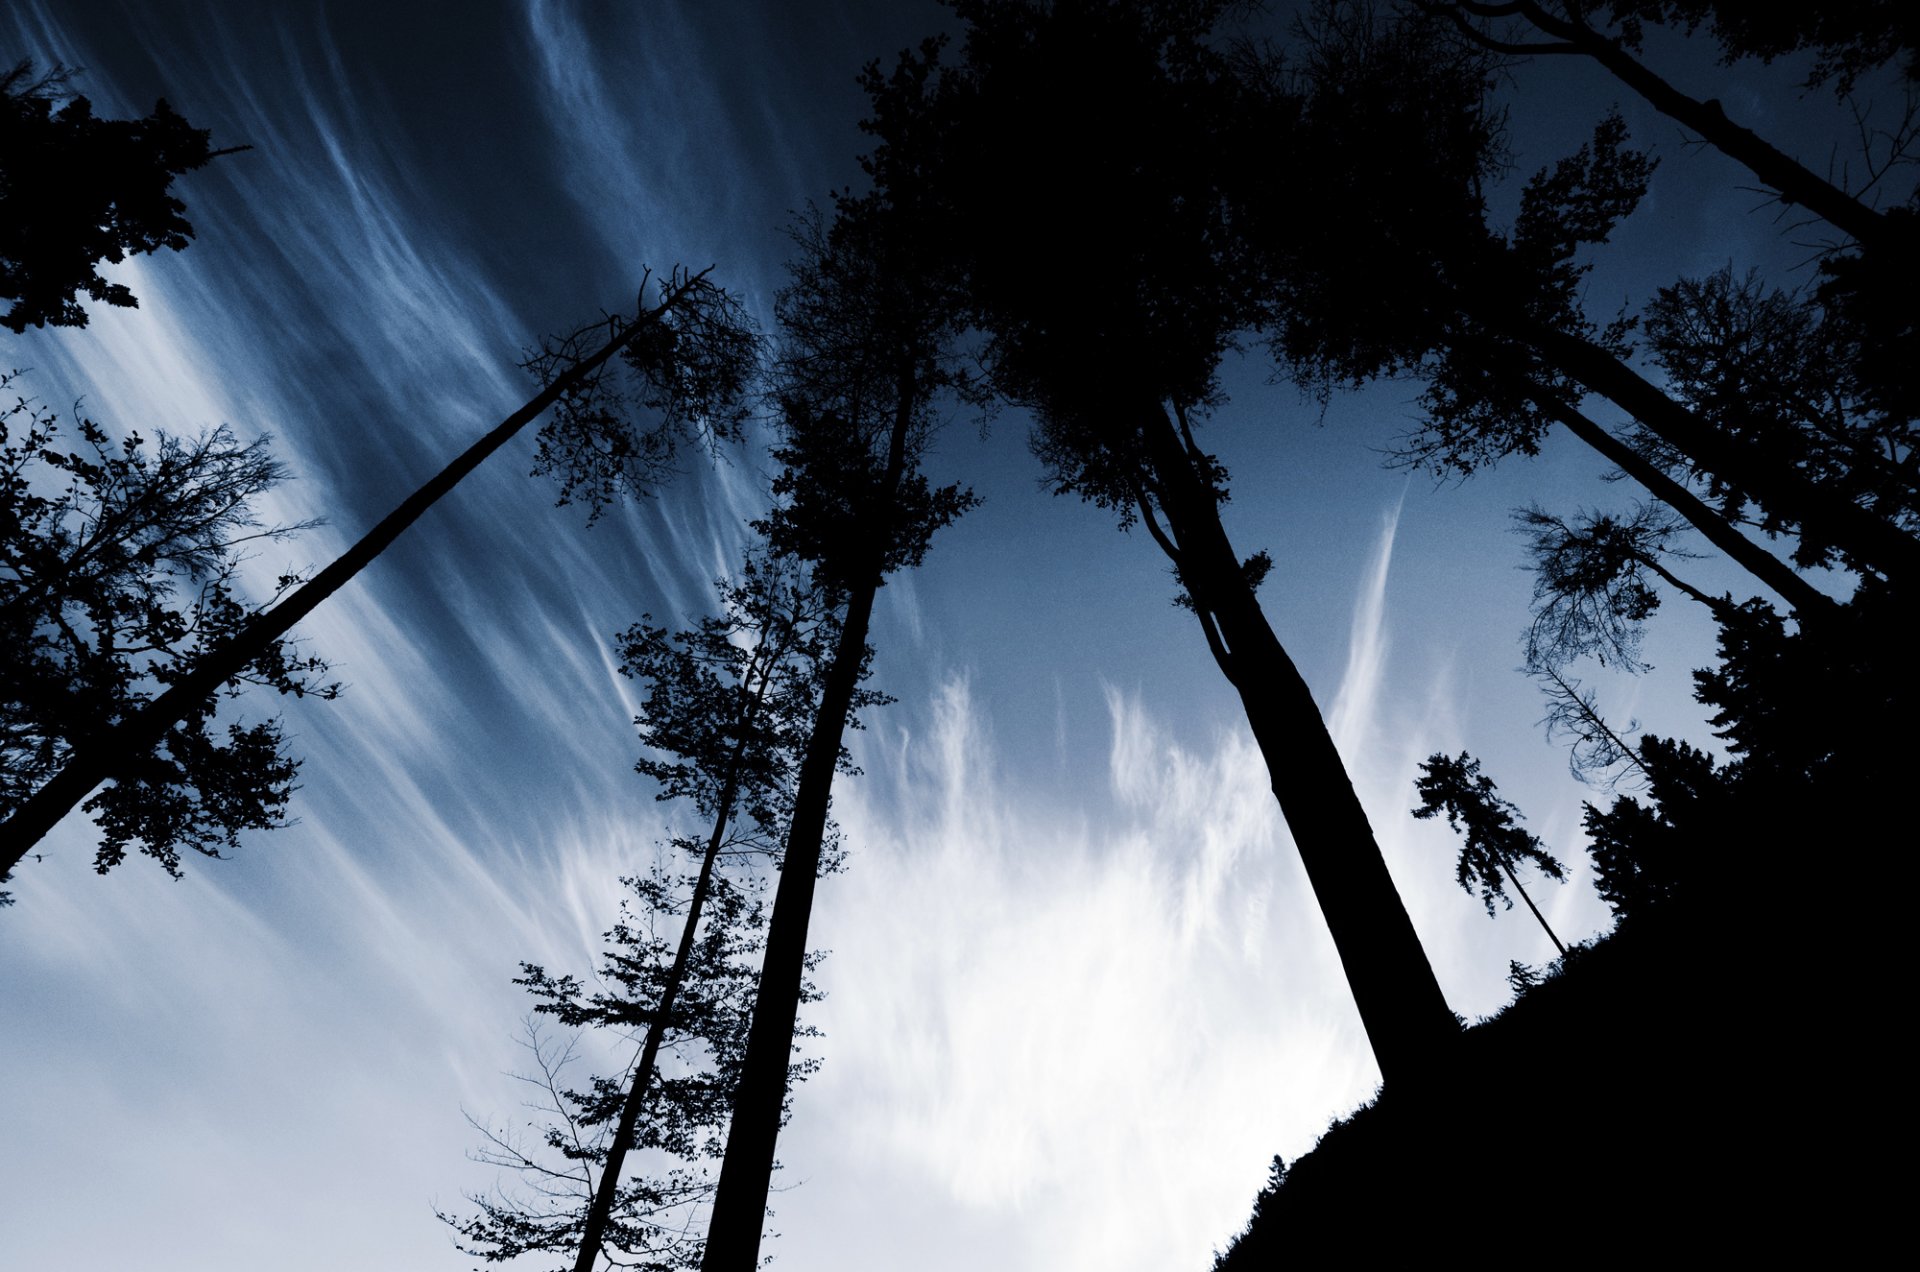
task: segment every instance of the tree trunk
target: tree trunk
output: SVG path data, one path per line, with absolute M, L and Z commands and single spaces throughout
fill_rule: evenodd
M 1881 571 L 1895 586 L 1906 587 L 1920 580 L 1920 542 L 1878 516 L 1805 480 L 1800 474 L 1715 431 L 1617 357 L 1587 339 L 1535 323 L 1497 301 L 1478 300 L 1464 292 L 1457 297 L 1465 311 L 1527 345 L 1591 391 L 1610 400 L 1705 471 L 1746 492 L 1776 515 L 1803 526 L 1819 539 L 1834 544 L 1856 560 Z
M 1886 216 L 1822 178 L 1745 127 L 1730 120 L 1717 100 L 1701 101 L 1684 94 L 1626 52 L 1617 42 L 1577 21 L 1560 20 L 1529 0 L 1524 0 L 1520 7 L 1535 25 L 1594 59 L 1658 110 L 1698 134 L 1778 192 L 1784 202 L 1802 206 L 1867 246 L 1892 237 Z
M 1393 881 L 1346 769 L 1304 680 L 1266 621 L 1218 518 L 1217 502 L 1194 471 L 1190 453 L 1157 403 L 1145 423 L 1146 449 L 1167 518 L 1177 537 L 1179 573 L 1205 623 L 1217 623 L 1216 653 L 1240 695 L 1250 727 L 1267 762 L 1272 786 L 1328 925 L 1376 1059 L 1388 1082 L 1416 1081 L 1432 1072 L 1459 1031 Z
M 1536 399 L 1578 437 L 1686 519 L 1696 530 L 1789 604 L 1801 617 L 1831 615 L 1838 604 L 1798 575 L 1788 564 L 1761 548 L 1695 494 L 1589 418 L 1561 400 L 1543 395 Z
M 1517 877 L 1511 866 L 1502 860 L 1502 868 L 1543 930 L 1547 934 L 1561 956 L 1566 956 L 1566 948 L 1551 928 Z
M 890 436 L 888 454 L 872 566 L 856 573 L 831 670 L 826 677 L 816 719 L 801 766 L 786 849 L 767 936 L 762 973 L 702 1262 L 702 1272 L 756 1272 L 805 970 L 808 927 L 822 853 L 831 789 L 854 696 L 866 657 L 866 640 L 881 575 L 885 546 L 891 536 L 892 503 L 905 470 L 907 436 L 914 412 L 914 393 L 904 384 Z
M 730 774 L 719 804 L 678 947 L 654 1015 L 651 1020 L 589 1212 L 575 1266 L 575 1272 L 592 1272 L 601 1250 L 624 1163 L 639 1116 L 647 1101 L 651 1076 L 690 959 L 721 844 L 730 821 L 737 788 L 735 776 Z
M 175 724 L 233 679 L 295 625 L 360 572 L 468 474 L 573 387 L 579 384 L 666 312 L 706 274 L 704 270 L 669 293 L 658 307 L 637 315 L 634 322 L 511 414 L 401 503 L 345 553 L 272 608 L 258 614 L 230 639 L 209 652 L 198 665 L 149 703 L 105 730 L 75 744 L 63 768 L 0 824 L 0 878 L 4 878 L 47 833 L 115 771 L 156 747 Z

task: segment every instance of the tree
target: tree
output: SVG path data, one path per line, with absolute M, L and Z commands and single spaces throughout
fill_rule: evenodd
M 1637 655 L 1644 622 L 1659 608 L 1660 597 L 1648 577 L 1662 580 L 1719 616 L 1732 610 L 1732 601 L 1708 596 L 1667 569 L 1663 556 L 1694 556 L 1670 542 L 1684 526 L 1671 512 L 1658 504 L 1638 503 L 1627 517 L 1582 510 L 1571 523 L 1534 505 L 1514 513 L 1519 528 L 1529 539 L 1535 577 L 1534 617 L 1525 642 L 1528 668 L 1556 668 L 1585 655 L 1627 670 L 1643 670 Z
M 306 527 L 264 524 L 251 504 L 288 475 L 262 438 L 243 444 L 224 426 L 193 440 L 160 434 L 151 448 L 136 432 L 117 442 L 96 422 L 80 417 L 78 446 L 65 439 L 58 419 L 22 396 L 0 416 L 0 635 L 9 653 L 0 675 L 0 814 L 10 814 L 92 738 L 111 730 L 200 667 L 249 617 L 237 577 L 249 543 L 281 540 Z M 339 687 L 324 683 L 325 662 L 278 638 L 232 669 L 168 728 L 148 753 L 121 769 L 83 805 L 103 831 L 94 866 L 104 874 L 135 848 L 178 878 L 183 850 L 218 857 L 245 831 L 282 825 L 299 762 L 285 754 L 278 720 L 243 723 L 219 711 L 251 685 L 331 700 Z M 278 580 L 282 594 L 300 582 L 289 573 Z M 0 375 L 0 391 L 15 379 Z
M 1438 752 L 1423 762 L 1416 787 L 1423 803 L 1412 811 L 1415 818 L 1430 819 L 1445 811 L 1449 826 L 1463 835 L 1463 845 L 1457 862 L 1456 877 L 1463 890 L 1471 893 L 1477 888 L 1491 918 L 1497 898 L 1510 910 L 1513 905 L 1504 888 L 1510 881 L 1562 957 L 1567 951 L 1517 877 L 1516 868 L 1530 861 L 1549 877 L 1564 882 L 1565 870 L 1536 836 L 1518 827 L 1518 808 L 1496 794 L 1496 784 L 1480 772 L 1480 763 L 1464 751 L 1455 759 Z
M 714 1191 L 709 1162 L 719 1155 L 756 980 L 754 961 L 764 934 L 764 907 L 754 887 L 717 874 L 707 881 L 698 940 L 690 940 L 689 890 L 695 880 L 660 865 L 651 874 L 624 879 L 631 893 L 606 941 L 596 986 L 525 963 L 517 980 L 536 1000 L 524 1044 L 538 1071 L 521 1077 L 540 1093 L 535 1108 L 546 1121 L 533 1142 L 504 1126 L 468 1118 L 485 1139 L 473 1159 L 516 1173 L 520 1183 L 469 1196 L 473 1214 L 439 1216 L 456 1229 L 459 1249 L 495 1263 L 538 1253 L 563 1258 L 566 1266 L 647 1268 L 660 1272 L 698 1267 L 704 1210 Z M 547 1037 L 537 1021 L 548 1016 L 569 1030 L 646 1031 L 641 1051 L 649 1070 L 592 1076 L 582 1088 L 570 1083 L 566 1072 L 578 1055 L 578 1034 L 564 1042 Z M 629 1121 L 624 1115 L 636 1089 L 643 1090 L 646 1116 Z M 697 838 L 675 840 L 674 850 L 701 857 L 705 844 Z M 641 1169 L 627 1165 L 629 1154 L 640 1154 Z M 680 952 L 672 929 L 681 920 Z
M 0 823 L 0 874 L 9 870 L 100 783 L 136 767 L 177 722 L 187 718 L 373 560 L 485 459 L 552 406 L 558 409 L 542 435 L 565 491 L 604 480 L 635 489 L 665 475 L 676 448 L 668 439 L 735 437 L 744 419 L 744 397 L 756 344 L 736 303 L 702 273 L 677 273 L 660 286 L 657 303 L 629 318 L 617 316 L 549 345 L 531 361 L 545 386 L 408 497 L 340 557 L 270 606 L 234 624 L 158 695 L 75 745 L 57 770 Z M 628 390 L 616 394 L 604 368 L 621 353 Z M 603 443 L 612 434 L 629 439 L 617 454 L 609 455 Z M 639 420 L 621 412 L 635 404 L 649 413 Z M 602 326 L 606 337 L 596 348 L 589 341 Z
M 0 323 L 17 334 L 32 326 L 87 326 L 88 316 L 77 295 L 124 308 L 139 303 L 127 286 L 106 281 L 95 267 L 102 261 L 118 263 L 130 255 L 184 249 L 194 234 L 183 203 L 169 192 L 174 178 L 248 146 L 212 150 L 209 130 L 194 129 L 161 99 L 146 119 L 110 120 L 95 117 L 90 100 L 70 90 L 71 71 L 57 65 L 36 77 L 32 60 L 22 60 L 0 75 L 0 300 L 13 301 Z
M 967 394 L 970 384 L 948 351 L 960 318 L 923 254 L 929 245 L 911 202 L 842 196 L 831 223 L 816 214 L 798 224 L 791 282 L 777 300 L 783 343 L 776 373 L 782 430 L 774 507 L 763 527 L 776 554 L 809 563 L 840 615 L 837 641 L 821 682 L 818 707 L 799 767 L 793 813 L 767 938 L 766 952 L 703 1261 L 704 1272 L 749 1272 L 756 1267 L 804 972 L 807 934 L 835 773 L 842 763 L 844 735 L 872 654 L 867 639 L 877 593 L 889 573 L 920 564 L 934 534 L 975 504 L 973 493 L 956 486 L 933 488 L 919 469 L 943 391 Z
M 1237 691 L 1337 948 L 1376 1056 L 1390 1083 L 1427 1072 L 1458 1031 L 1313 696 L 1263 615 L 1253 591 L 1269 559 L 1237 555 L 1220 521 L 1227 472 L 1197 441 L 1195 427 L 1219 403 L 1215 367 L 1240 334 L 1266 320 L 1260 280 L 1249 271 L 1222 183 L 1241 142 L 1247 99 L 1204 37 L 1223 6 L 1211 3 L 1028 3 L 980 0 L 955 6 L 968 24 L 959 65 L 940 67 L 937 44 L 905 58 L 889 78 L 869 70 L 877 145 L 869 164 L 880 188 L 931 200 L 945 218 L 934 238 L 953 248 L 969 311 L 990 339 L 983 360 L 996 391 L 1035 414 L 1034 444 L 1054 488 L 1115 511 L 1122 526 L 1143 525 L 1170 561 L 1212 656 Z
M 643 714 L 634 721 L 647 748 L 636 769 L 656 783 L 658 800 L 684 800 L 712 826 L 705 837 L 676 836 L 672 845 L 698 865 L 677 879 L 664 869 L 634 880 L 626 919 L 611 932 L 598 993 L 526 964 L 520 982 L 542 1000 L 536 1009 L 571 1027 L 645 1028 L 634 1065 L 621 1079 L 596 1079 L 592 1097 L 577 1097 L 556 1087 L 543 1045 L 532 1043 L 550 1110 L 560 1117 L 547 1141 L 569 1164 L 554 1171 L 490 1132 L 486 1159 L 562 1184 L 535 1203 L 507 1196 L 473 1199 L 481 1214 L 457 1224 L 467 1242 L 482 1242 L 499 1257 L 535 1250 L 572 1254 L 574 1268 L 589 1272 L 605 1258 L 620 1265 L 643 1253 L 666 1266 L 697 1266 L 712 1180 L 696 1167 L 677 1168 L 666 1180 L 626 1178 L 628 1154 L 661 1148 L 681 1158 L 717 1158 L 743 1047 L 764 923 L 756 864 L 779 857 L 792 807 L 794 770 L 814 713 L 823 661 L 835 638 L 834 619 L 820 592 L 793 565 L 748 557 L 737 580 L 719 582 L 725 612 L 677 634 L 643 620 L 620 637 L 621 671 L 648 684 Z M 662 1074 L 661 1057 L 705 1048 L 699 1080 Z M 855 709 L 883 701 L 879 695 L 859 689 Z M 682 914 L 677 943 L 664 932 Z
M 1832 603 L 1670 477 L 1660 463 L 1588 420 L 1577 408 L 1586 394 L 1607 398 L 1633 418 L 1639 433 L 1684 460 L 1689 477 L 1706 476 L 1738 488 L 1783 526 L 1837 548 L 1862 566 L 1901 580 L 1920 577 L 1920 547 L 1909 532 L 1800 471 L 1795 446 L 1762 430 L 1734 431 L 1689 409 L 1629 364 L 1629 316 L 1598 325 L 1581 310 L 1582 255 L 1637 205 L 1652 171 L 1648 159 L 1629 148 L 1619 118 L 1602 119 L 1589 143 L 1528 181 L 1511 231 L 1489 225 L 1483 189 L 1504 169 L 1500 115 L 1487 101 L 1495 67 L 1488 55 L 1419 15 L 1383 22 L 1359 6 L 1329 6 L 1291 66 L 1247 75 L 1271 164 L 1243 165 L 1236 180 L 1235 224 L 1257 248 L 1274 301 L 1273 349 L 1303 382 L 1325 389 L 1382 375 L 1417 374 L 1426 379 L 1426 420 L 1410 451 L 1415 457 L 1464 473 L 1509 453 L 1536 453 L 1544 430 L 1558 422 L 1603 453 L 1804 614 L 1826 614 Z M 1312 171 L 1327 196 L 1301 200 L 1284 177 Z M 1393 137 L 1385 149 L 1364 141 Z

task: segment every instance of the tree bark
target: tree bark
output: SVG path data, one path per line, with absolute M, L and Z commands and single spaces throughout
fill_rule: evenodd
M 1164 410 L 1155 403 L 1144 421 L 1145 450 L 1179 554 L 1176 563 L 1197 609 L 1214 621 L 1251 729 L 1267 763 L 1272 786 L 1328 925 L 1376 1059 L 1388 1082 L 1410 1082 L 1432 1075 L 1459 1030 L 1379 849 L 1372 829 L 1310 690 L 1264 617 L 1219 520 L 1215 497 L 1196 474 L 1191 457 Z
M 294 626 L 361 571 L 475 468 L 573 387 L 578 385 L 665 313 L 708 272 L 703 271 L 671 291 L 656 308 L 637 315 L 635 321 L 512 413 L 401 503 L 345 553 L 272 608 L 258 614 L 229 640 L 214 649 L 192 670 L 143 707 L 107 729 L 76 744 L 62 769 L 0 824 L 0 878 L 4 878 L 45 835 L 116 770 L 158 745 L 173 726 L 235 677 Z

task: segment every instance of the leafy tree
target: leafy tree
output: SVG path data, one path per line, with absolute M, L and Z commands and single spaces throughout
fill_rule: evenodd
M 970 382 L 950 351 L 959 321 L 942 286 L 943 275 L 921 257 L 928 244 L 910 201 L 841 197 L 831 223 L 816 215 L 799 223 L 791 282 L 777 300 L 783 343 L 776 373 L 782 426 L 775 506 L 763 527 L 776 554 L 808 563 L 840 615 L 837 640 L 821 681 L 818 707 L 799 767 L 792 819 L 768 932 L 767 947 L 702 1266 L 708 1272 L 747 1272 L 756 1267 L 802 984 L 808 923 L 824 844 L 833 775 L 842 762 L 844 736 L 871 654 L 867 638 L 876 597 L 888 574 L 920 564 L 934 534 L 976 503 L 973 493 L 956 486 L 933 488 L 919 469 L 944 393 L 970 394 Z
M 152 447 L 136 433 L 116 442 L 99 424 L 81 417 L 77 444 L 63 437 L 59 419 L 20 397 L 0 415 L 0 636 L 9 653 L 0 676 L 0 814 L 10 814 L 90 739 L 119 725 L 195 670 L 250 617 L 236 578 L 248 544 L 282 539 L 305 527 L 264 524 L 252 503 L 287 476 L 263 438 L 243 444 L 224 426 L 194 440 L 160 434 Z M 217 857 L 246 830 L 280 826 L 299 762 L 285 754 L 278 721 L 221 720 L 219 706 L 255 684 L 298 696 L 334 697 L 338 687 L 323 682 L 326 663 L 277 638 L 231 671 L 168 728 L 148 753 L 117 770 L 83 805 L 103 832 L 94 867 L 104 874 L 135 848 L 178 877 L 183 850 Z M 278 581 L 282 594 L 300 581 L 290 573 Z
M 1425 761 L 1415 785 L 1423 803 L 1412 812 L 1416 818 L 1430 819 L 1444 811 L 1450 827 L 1461 833 L 1464 841 L 1457 864 L 1457 882 L 1470 894 L 1477 888 L 1491 918 L 1497 897 L 1511 910 L 1512 902 L 1505 892 L 1505 883 L 1510 882 L 1563 957 L 1567 951 L 1517 877 L 1516 868 L 1530 861 L 1549 877 L 1564 882 L 1565 870 L 1536 837 L 1518 826 L 1518 808 L 1498 795 L 1495 783 L 1480 772 L 1480 763 L 1464 751 L 1455 759 L 1438 752 Z
M 1222 4 L 1025 3 L 983 0 L 955 5 L 968 25 L 958 65 L 942 66 L 937 44 L 905 57 L 890 77 L 868 70 L 877 145 L 869 166 L 882 190 L 911 190 L 945 217 L 934 237 L 952 248 L 970 312 L 989 338 L 983 359 L 995 390 L 1035 415 L 1034 445 L 1055 488 L 1114 511 L 1123 528 L 1141 524 L 1169 559 L 1211 654 L 1238 693 L 1335 942 L 1376 1056 L 1390 1081 L 1421 1072 L 1458 1032 L 1316 703 L 1261 611 L 1254 590 L 1271 559 L 1237 554 L 1220 521 L 1227 472 L 1197 441 L 1196 427 L 1220 403 L 1215 368 L 1241 332 L 1266 320 L 1266 298 L 1246 263 L 1222 180 L 1241 166 L 1246 95 L 1204 39 Z
M 269 607 L 233 623 L 156 696 L 76 743 L 57 769 L 0 822 L 0 872 L 8 871 L 100 783 L 137 768 L 176 724 L 202 710 L 214 694 L 264 656 L 302 619 L 370 563 L 479 464 L 552 406 L 557 411 L 542 437 L 565 492 L 581 485 L 596 491 L 602 478 L 630 490 L 667 474 L 677 439 L 733 437 L 744 419 L 740 399 L 750 373 L 738 364 L 755 350 L 736 303 L 702 273 L 677 273 L 659 287 L 657 303 L 630 318 L 608 317 L 601 344 L 590 344 L 591 328 L 549 345 L 532 361 L 545 386 L 406 499 L 341 556 Z M 629 441 L 610 459 L 603 445 L 617 422 Z M 610 382 L 606 364 L 622 353 L 621 380 Z M 638 418 L 616 413 L 620 407 L 636 404 L 650 412 Z
M 32 326 L 85 326 L 89 318 L 77 295 L 115 306 L 132 307 L 139 303 L 127 286 L 106 281 L 95 267 L 102 261 L 118 263 L 129 255 L 185 248 L 193 234 L 183 203 L 169 192 L 174 177 L 247 147 L 212 150 L 209 130 L 194 129 L 161 99 L 146 119 L 110 120 L 96 117 L 89 99 L 70 91 L 70 72 L 59 66 L 36 76 L 32 60 L 22 60 L 0 75 L 0 300 L 13 301 L 0 323 L 17 334 Z
M 627 916 L 610 934 L 598 992 L 526 964 L 520 981 L 541 1001 L 535 1009 L 569 1026 L 644 1030 L 636 1062 L 621 1078 L 597 1078 L 587 1096 L 557 1087 L 542 1044 L 532 1046 L 555 1122 L 546 1141 L 563 1165 L 543 1164 L 492 1130 L 482 1159 L 514 1167 L 535 1180 L 535 1200 L 503 1194 L 473 1199 L 481 1213 L 457 1223 L 469 1251 L 502 1258 L 537 1250 L 570 1255 L 580 1272 L 643 1258 L 665 1267 L 695 1267 L 703 1246 L 703 1213 L 714 1182 L 697 1164 L 629 1179 L 628 1154 L 654 1152 L 694 1162 L 719 1156 L 755 985 L 764 924 L 756 865 L 779 854 L 791 809 L 795 766 L 813 716 L 823 658 L 835 641 L 834 621 L 819 591 L 790 566 L 748 559 L 737 582 L 720 582 L 726 612 L 678 634 L 642 621 L 620 639 L 623 673 L 649 684 L 643 714 L 634 721 L 649 752 L 636 764 L 664 800 L 683 800 L 712 825 L 707 837 L 675 837 L 673 846 L 698 866 L 677 878 L 664 869 L 632 880 Z M 676 1054 L 681 1073 L 668 1075 L 659 1061 Z M 859 689 L 855 709 L 883 699 Z M 675 916 L 682 916 L 677 942 L 668 935 Z

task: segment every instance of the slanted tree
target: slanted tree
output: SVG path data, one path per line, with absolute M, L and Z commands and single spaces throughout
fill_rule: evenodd
M 941 67 L 937 44 L 906 57 L 889 77 L 869 69 L 877 146 L 869 165 L 882 189 L 923 192 L 947 217 L 937 238 L 953 249 L 973 318 L 990 338 L 983 358 L 997 391 L 1035 414 L 1034 445 L 1055 488 L 1115 511 L 1123 527 L 1142 524 L 1168 558 L 1214 660 L 1236 689 L 1333 938 L 1376 1057 L 1390 1083 L 1428 1073 L 1458 1031 L 1311 691 L 1269 626 L 1254 592 L 1270 558 L 1237 554 L 1220 521 L 1227 472 L 1197 441 L 1196 425 L 1220 399 L 1214 372 L 1239 333 L 1264 321 L 1264 297 L 1244 263 L 1221 181 L 1236 158 L 1245 97 L 1204 38 L 1224 5 L 1209 3 L 1030 3 L 975 0 L 955 5 L 967 25 L 960 64 Z
M 197 668 L 250 617 L 237 575 L 250 545 L 282 540 L 305 526 L 266 524 L 253 509 L 257 500 L 288 476 L 262 438 L 242 443 L 224 426 L 192 440 L 160 434 L 151 446 L 136 433 L 117 440 L 91 419 L 77 419 L 78 440 L 65 437 L 58 418 L 22 396 L 0 413 L 0 641 L 8 651 L 0 677 L 0 815 L 10 814 L 91 739 L 112 729 Z M 322 660 L 278 638 L 232 670 L 169 727 L 150 751 L 120 769 L 83 805 L 102 831 L 94 868 L 104 874 L 133 850 L 152 857 L 177 878 L 183 851 L 215 856 L 236 845 L 241 831 L 282 825 L 299 761 L 286 754 L 278 720 L 247 723 L 220 708 L 255 685 L 298 696 L 335 697 Z M 278 579 L 282 594 L 301 580 L 291 572 Z M 0 392 L 16 382 L 0 375 Z M 0 882 L 16 862 L 0 865 Z
M 1482 773 L 1480 763 L 1464 751 L 1456 758 L 1438 752 L 1423 762 L 1415 785 L 1422 804 L 1411 811 L 1416 818 L 1431 819 L 1444 811 L 1450 827 L 1462 834 L 1463 844 L 1457 861 L 1456 878 L 1463 890 L 1471 893 L 1477 888 L 1490 918 L 1494 915 L 1496 898 L 1513 907 L 1504 887 L 1509 881 L 1561 955 L 1567 951 L 1517 877 L 1517 868 L 1531 862 L 1547 877 L 1564 882 L 1565 870 L 1537 837 L 1518 826 L 1519 811 L 1511 802 L 1497 795 L 1496 783 Z
M 702 1264 L 706 1272 L 749 1272 L 757 1266 L 803 979 L 807 933 L 836 769 L 842 762 L 845 731 L 871 656 L 868 635 L 877 594 L 889 573 L 920 565 L 934 534 L 974 505 L 973 493 L 956 486 L 932 487 L 920 468 L 945 394 L 969 394 L 971 384 L 950 350 L 960 318 L 926 254 L 930 245 L 910 199 L 842 196 L 831 221 L 815 214 L 796 226 L 792 280 L 777 301 L 782 343 L 777 372 L 781 430 L 774 508 L 763 526 L 776 553 L 809 563 L 840 615 L 838 637 L 821 682 L 818 707 L 800 764 L 786 849 L 769 926 L 763 968 Z
M 0 874 L 11 870 L 32 847 L 103 782 L 135 769 L 177 723 L 204 709 L 213 695 L 272 649 L 295 625 L 374 560 L 434 504 L 531 421 L 558 407 L 543 431 L 543 463 L 560 477 L 564 490 L 642 489 L 665 474 L 678 446 L 697 435 L 715 439 L 736 437 L 745 419 L 746 391 L 753 374 L 758 342 L 736 301 L 700 274 L 676 273 L 660 285 L 656 303 L 630 318 L 616 316 L 548 346 L 531 362 L 545 386 L 397 506 L 346 552 L 265 609 L 239 616 L 157 695 L 76 742 L 59 767 L 9 811 L 0 828 Z M 610 380 L 606 365 L 621 354 L 620 379 Z
M 137 299 L 126 285 L 108 282 L 96 269 L 101 262 L 119 263 L 129 255 L 184 249 L 194 234 L 183 203 L 169 191 L 175 177 L 247 147 L 212 149 L 209 130 L 194 129 L 161 98 L 148 118 L 119 120 L 97 118 L 88 98 L 71 91 L 71 72 L 59 65 L 36 75 L 32 60 L 22 60 L 0 75 L 0 301 L 12 301 L 0 324 L 18 334 L 30 326 L 87 326 L 88 315 L 78 295 L 119 307 L 137 307 Z

